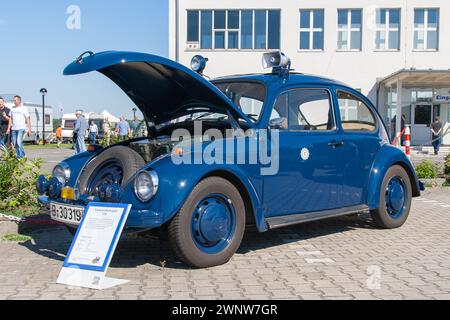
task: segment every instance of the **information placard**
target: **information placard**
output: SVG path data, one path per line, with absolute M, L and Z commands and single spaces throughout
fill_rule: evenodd
M 131 209 L 131 205 L 123 204 L 95 203 L 91 203 L 88 207 L 75 236 L 66 258 L 57 283 L 66 285 L 90 288 L 95 289 L 103 289 L 128 282 L 123 280 L 107 278 L 105 276 L 120 237 Z

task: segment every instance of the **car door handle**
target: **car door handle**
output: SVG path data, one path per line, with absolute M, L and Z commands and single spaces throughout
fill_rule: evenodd
M 345 144 L 345 142 L 341 140 L 342 141 L 333 141 L 329 143 L 328 144 L 329 147 L 336 148 L 343 147 Z

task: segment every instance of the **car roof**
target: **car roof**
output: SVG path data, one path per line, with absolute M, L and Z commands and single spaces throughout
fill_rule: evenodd
M 284 82 L 279 81 L 280 77 L 279 74 L 273 73 L 262 73 L 235 75 L 227 76 L 216 78 L 212 80 L 213 82 L 230 81 L 242 81 L 246 80 L 263 82 L 268 85 L 269 84 L 279 83 L 280 85 L 303 84 L 309 84 L 332 85 L 339 85 L 348 87 L 347 85 L 341 82 L 331 79 L 324 77 L 314 75 L 299 73 L 291 72 L 288 77 L 288 81 Z

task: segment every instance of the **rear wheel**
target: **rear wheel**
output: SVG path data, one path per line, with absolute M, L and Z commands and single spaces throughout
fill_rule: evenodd
M 412 199 L 412 186 L 408 173 L 400 166 L 397 165 L 392 167 L 388 170 L 382 183 L 381 190 L 379 208 L 370 212 L 374 220 L 379 227 L 387 229 L 392 229 L 400 227 L 405 223 L 408 218 L 410 212 Z
M 221 265 L 228 262 L 235 253 L 241 244 L 245 229 L 245 205 L 239 192 L 234 185 L 227 180 L 217 177 L 212 177 L 204 180 L 197 185 L 177 215 L 171 222 L 168 229 L 169 237 L 173 249 L 179 259 L 186 263 L 195 267 L 204 268 Z

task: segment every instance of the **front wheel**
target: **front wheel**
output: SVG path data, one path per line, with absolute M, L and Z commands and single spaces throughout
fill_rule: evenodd
M 219 177 L 212 177 L 204 180 L 197 185 L 177 215 L 171 222 L 168 229 L 171 245 L 178 258 L 184 262 L 195 267 L 202 268 L 217 266 L 227 263 L 235 253 L 241 244 L 245 229 L 245 205 L 239 192 L 234 185 L 227 180 Z
M 379 227 L 387 229 L 392 229 L 401 227 L 407 220 L 410 212 L 412 199 L 412 187 L 410 179 L 406 171 L 400 166 L 396 165 L 391 167 L 387 172 L 383 181 L 381 189 L 379 208 L 370 212 L 374 220 Z

